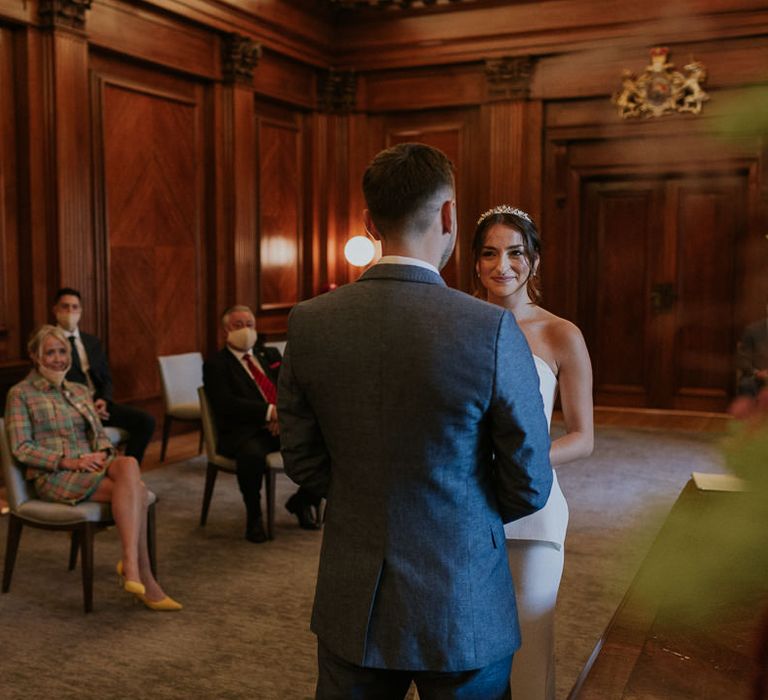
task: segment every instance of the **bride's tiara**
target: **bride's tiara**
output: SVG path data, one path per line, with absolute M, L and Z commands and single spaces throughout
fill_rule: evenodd
M 484 212 L 479 218 L 476 225 L 478 225 L 488 217 L 498 214 L 508 214 L 517 216 L 524 219 L 530 223 L 533 223 L 530 215 L 526 212 L 517 208 L 506 205 L 501 205 Z

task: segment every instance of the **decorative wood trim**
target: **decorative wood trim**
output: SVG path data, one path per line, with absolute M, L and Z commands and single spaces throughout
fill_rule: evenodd
M 232 167 L 232 180 L 229 186 L 233 189 L 232 234 L 235 257 L 234 264 L 234 287 L 237 303 L 245 304 L 256 310 L 258 298 L 258 239 L 257 235 L 259 210 L 257 203 L 257 132 L 254 120 L 254 101 L 252 91 L 237 83 L 233 86 L 232 107 L 232 134 L 233 138 Z
M 95 307 L 90 303 L 96 296 L 92 271 L 94 251 L 93 246 L 91 148 L 91 129 L 89 105 L 88 45 L 85 36 L 78 32 L 52 30 L 43 32 L 43 57 L 44 87 L 50 142 L 46 149 L 47 180 L 51 188 L 46 205 L 50 212 L 52 233 L 57 243 L 57 283 L 78 288 L 87 301 L 83 313 L 83 326 L 94 328 Z
M 67 28 L 81 31 L 85 29 L 85 12 L 91 8 L 92 0 L 39 0 L 38 11 L 40 21 L 42 26 L 48 28 Z
M 348 114 L 356 109 L 357 79 L 356 73 L 351 70 L 338 70 L 331 68 L 326 71 L 320 72 L 318 76 L 318 111 L 328 114 Z
M 225 36 L 222 40 L 222 78 L 225 83 L 236 83 L 251 86 L 253 83 L 254 71 L 262 54 L 262 46 L 249 37 L 233 33 Z
M 500 59 L 485 60 L 485 66 L 487 101 L 502 101 L 506 100 L 517 101 L 525 100 L 529 98 L 535 63 L 533 59 L 527 55 L 523 57 L 504 57 Z

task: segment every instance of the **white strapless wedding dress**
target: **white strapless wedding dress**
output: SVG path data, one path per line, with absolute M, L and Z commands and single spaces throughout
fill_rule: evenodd
M 563 547 L 564 543 L 568 520 L 568 507 L 558 482 L 556 472 L 553 472 L 553 483 L 551 492 L 547 502 L 543 508 L 535 513 L 505 525 L 505 535 L 508 540 L 529 540 L 551 543 L 559 549 Z M 550 425 L 557 388 L 557 378 L 550 366 L 542 359 L 534 354 L 534 359 L 539 379 L 539 387 L 543 402 L 548 425 Z
M 508 556 L 516 592 L 516 599 L 522 639 L 521 647 L 514 656 L 511 681 L 512 697 L 522 700 L 555 700 L 554 617 L 556 600 L 564 562 L 564 543 L 568 520 L 568 507 L 554 472 L 552 489 L 545 507 L 531 515 L 505 525 Z M 547 420 L 550 424 L 557 387 L 557 377 L 545 361 L 534 355 Z

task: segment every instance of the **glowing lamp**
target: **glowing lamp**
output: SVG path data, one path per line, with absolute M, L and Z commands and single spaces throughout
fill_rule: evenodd
M 352 266 L 363 267 L 369 264 L 372 260 L 375 254 L 375 247 L 371 239 L 366 236 L 360 235 L 352 237 L 348 240 L 344 248 L 344 255 L 346 259 Z

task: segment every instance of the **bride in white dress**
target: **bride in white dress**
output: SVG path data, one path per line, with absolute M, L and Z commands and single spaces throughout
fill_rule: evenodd
M 540 380 L 540 389 L 549 422 L 558 388 L 566 433 L 552 442 L 550 456 L 553 467 L 591 454 L 593 447 L 592 373 L 590 359 L 581 333 L 575 325 L 547 311 L 538 305 L 541 295 L 538 280 L 540 257 L 540 239 L 534 223 L 526 212 L 503 204 L 487 212 L 479 218 L 473 242 L 475 270 L 480 286 L 479 295 L 513 313 L 531 348 Z M 555 700 L 554 652 L 554 615 L 557 593 L 563 569 L 563 548 L 568 519 L 568 507 L 555 475 L 551 495 L 542 510 L 505 526 L 509 561 L 515 585 L 523 646 L 514 655 L 511 681 L 513 698 L 521 700 Z

